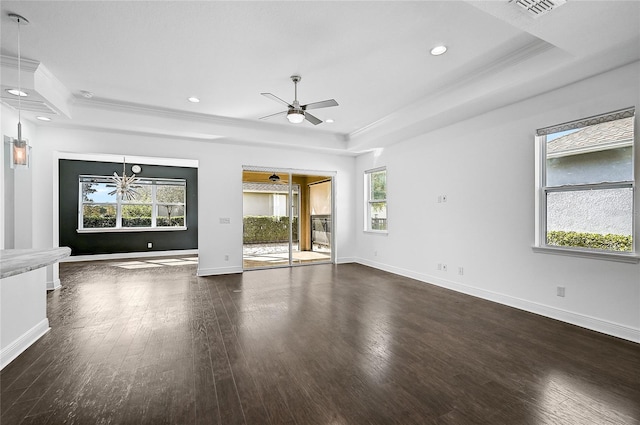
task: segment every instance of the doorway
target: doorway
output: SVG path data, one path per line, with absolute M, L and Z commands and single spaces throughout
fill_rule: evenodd
M 290 170 L 243 167 L 243 269 L 247 270 L 332 262 L 333 240 L 332 230 L 333 204 L 333 176 L 320 173 L 299 172 Z

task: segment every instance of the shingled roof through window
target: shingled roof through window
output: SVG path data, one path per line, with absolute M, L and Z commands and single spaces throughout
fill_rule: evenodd
M 615 147 L 631 146 L 633 142 L 634 132 L 633 133 L 634 121 L 634 117 L 621 119 L 585 127 L 577 131 L 555 139 L 547 143 L 547 157 L 558 157 L 576 154 L 599 151 Z

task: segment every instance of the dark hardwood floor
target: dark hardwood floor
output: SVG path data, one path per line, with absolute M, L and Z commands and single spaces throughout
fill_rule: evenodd
M 640 345 L 358 265 L 321 265 L 247 272 L 243 274 L 197 278 L 193 264 L 127 270 L 114 266 L 114 261 L 60 264 L 63 289 L 47 294 L 51 331 L 1 372 L 1 425 L 28 424 L 528 424 L 640 424 Z

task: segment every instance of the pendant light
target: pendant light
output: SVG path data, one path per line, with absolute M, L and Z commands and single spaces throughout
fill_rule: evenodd
M 22 138 L 21 113 L 21 98 L 27 95 L 22 91 L 21 82 L 21 57 L 20 34 L 20 25 L 29 25 L 29 21 L 21 15 L 10 13 L 8 16 L 15 22 L 17 23 L 18 29 L 18 87 L 16 92 L 18 97 L 18 109 L 17 139 L 11 139 L 10 146 L 9 164 L 11 168 L 30 168 L 31 146 L 29 146 L 28 141 Z
M 126 175 L 126 159 L 127 158 L 123 157 L 123 172 L 121 177 L 115 171 L 111 179 L 115 184 L 116 189 L 108 193 L 112 195 L 116 194 L 122 200 L 129 201 L 134 200 L 138 197 L 138 193 L 135 189 L 141 187 L 134 184 L 139 180 L 133 173 L 130 177 Z

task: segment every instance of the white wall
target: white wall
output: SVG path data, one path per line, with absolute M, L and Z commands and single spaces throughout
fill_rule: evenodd
M 336 258 L 338 262 L 350 261 L 354 252 L 353 237 L 353 191 L 355 187 L 353 173 L 355 161 L 353 157 L 314 153 L 284 149 L 251 147 L 232 142 L 223 143 L 168 139 L 158 137 L 61 128 L 42 124 L 38 129 L 38 137 L 42 142 L 38 149 L 34 148 L 33 185 L 33 231 L 34 247 L 49 247 L 57 245 L 57 212 L 51 210 L 54 204 L 53 181 L 57 180 L 55 158 L 59 152 L 128 155 L 152 157 L 190 159 L 199 160 L 198 179 L 199 195 L 199 275 L 238 272 L 242 271 L 242 165 L 249 165 L 337 172 L 337 235 Z M 220 224 L 219 218 L 230 218 L 230 224 Z M 229 255 L 229 260 L 225 261 L 225 255 Z
M 634 264 L 547 254 L 533 252 L 534 236 L 534 139 L 535 129 L 632 106 L 640 108 L 640 63 L 636 63 L 424 135 L 387 148 L 380 152 L 358 157 L 356 166 L 357 194 L 362 199 L 364 170 L 381 166 L 387 166 L 389 235 L 363 233 L 363 202 L 356 202 L 356 255 L 359 262 L 615 335 L 640 342 L 640 264 Z M 636 181 L 640 183 L 640 149 L 636 149 Z M 566 286 L 566 298 L 556 297 L 556 286 Z M 640 196 L 636 196 L 636 226 L 640 228 L 637 213 L 640 209 Z M 448 272 L 437 270 L 437 263 L 448 264 Z M 447 194 L 447 203 L 437 203 L 437 196 Z M 640 232 L 635 232 L 635 241 L 640 240 Z M 458 267 L 463 267 L 463 275 L 458 275 Z
M 46 273 L 44 267 L 0 280 L 0 369 L 4 368 L 11 361 L 31 345 L 49 330 L 49 322 L 47 317 L 45 279 Z

